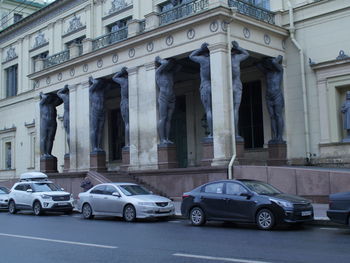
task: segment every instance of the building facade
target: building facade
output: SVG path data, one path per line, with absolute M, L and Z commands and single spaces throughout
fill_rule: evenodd
M 299 165 L 348 166 L 350 154 L 346 131 L 343 126 L 343 115 L 340 110 L 350 86 L 349 35 L 345 33 L 350 20 L 350 4 L 340 0 L 304 1 L 183 0 L 181 4 L 174 6 L 167 0 L 78 0 L 74 1 L 58 0 L 0 32 L 0 49 L 2 56 L 0 67 L 0 179 L 14 178 L 26 170 L 39 170 L 42 165 L 40 161 L 40 94 L 56 93 L 67 84 L 69 89 L 69 147 L 64 126 L 64 104 L 57 107 L 57 117 L 58 123 L 52 153 L 58 160 L 58 170 L 67 172 L 86 171 L 95 167 L 98 161 L 91 156 L 89 78 L 103 80 L 105 87 L 105 119 L 102 137 L 107 169 L 111 171 L 122 169 L 133 171 L 157 170 L 176 166 L 184 168 L 205 165 L 221 167 L 227 166 L 235 153 L 240 163 L 268 165 L 269 143 L 271 136 L 271 122 L 265 99 L 267 86 L 264 75 L 255 65 L 265 57 L 283 56 L 283 84 L 285 129 L 284 134 L 285 145 L 281 152 L 288 165 Z M 172 120 L 170 137 L 175 143 L 176 153 L 160 150 L 157 126 L 159 118 L 158 93 L 155 77 L 157 56 L 164 58 L 174 58 L 183 67 L 175 76 L 176 105 Z M 243 85 L 243 93 L 239 116 L 239 131 L 244 139 L 244 151 L 233 143 L 234 135 L 231 71 L 231 41 L 237 41 L 251 56 L 241 64 L 241 77 Z M 207 134 L 207 124 L 200 94 L 200 66 L 189 59 L 191 53 L 205 42 L 209 44 L 211 71 L 211 84 L 213 139 L 209 146 L 203 139 Z M 120 106 L 120 87 L 112 81 L 113 74 L 127 66 L 129 90 L 129 126 L 130 148 L 125 148 L 125 133 Z M 169 165 L 171 158 L 178 163 L 174 166 Z

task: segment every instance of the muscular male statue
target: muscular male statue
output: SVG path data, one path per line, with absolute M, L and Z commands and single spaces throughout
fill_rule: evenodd
M 343 125 L 345 130 L 347 131 L 347 137 L 342 141 L 345 142 L 350 142 L 350 91 L 347 91 L 346 95 L 346 99 L 341 108 L 341 112 L 343 113 L 344 117 Z
M 113 81 L 119 84 L 121 88 L 121 99 L 120 104 L 121 114 L 124 122 L 125 128 L 125 146 L 128 147 L 129 145 L 129 113 L 128 92 L 128 72 L 126 67 L 123 67 L 122 69 L 113 76 Z
M 161 144 L 172 144 L 173 142 L 169 140 L 171 125 L 171 120 L 175 107 L 176 98 L 173 90 L 174 82 L 174 74 L 180 70 L 181 66 L 176 64 L 175 59 L 172 58 L 168 59 L 161 59 L 158 55 L 155 59 L 155 61 L 158 66 L 156 73 L 156 82 L 159 89 L 159 95 L 158 100 L 159 108 L 159 112 L 158 131 Z
M 102 140 L 103 132 L 105 117 L 105 104 L 104 106 L 105 98 L 105 89 L 104 84 L 102 80 L 97 80 L 90 76 L 89 79 L 90 111 L 90 135 L 92 152 L 103 152 L 102 145 Z
M 53 158 L 52 153 L 53 144 L 56 132 L 57 126 L 57 120 L 56 122 L 57 114 L 56 107 L 60 105 L 62 101 L 57 95 L 52 93 L 44 94 L 41 91 L 40 96 L 40 104 L 39 102 L 40 110 L 40 142 L 41 158 L 46 159 Z
M 266 91 L 266 100 L 267 106 L 271 121 L 272 138 L 268 143 L 283 143 L 283 137 L 284 121 L 283 117 L 284 99 L 282 90 L 283 70 L 282 63 L 283 57 L 280 55 L 275 58 L 264 58 L 261 62 L 257 64 L 258 68 L 265 74 L 267 88 Z
M 57 94 L 62 100 L 64 104 L 64 109 L 63 122 L 64 126 L 67 136 L 67 142 L 69 149 L 70 147 L 70 133 L 69 108 L 69 90 L 68 85 L 65 85 L 64 88 L 58 91 Z
M 244 49 L 240 47 L 238 43 L 235 41 L 233 41 L 232 44 L 231 58 L 232 72 L 232 77 L 233 97 L 234 117 L 235 123 L 235 127 L 236 141 L 243 141 L 243 139 L 239 134 L 238 126 L 239 120 L 239 110 L 241 102 L 242 94 L 242 83 L 240 77 L 240 63 L 245 60 L 249 57 L 249 53 Z
M 207 43 L 203 43 L 200 49 L 194 51 L 190 54 L 189 58 L 196 63 L 200 64 L 200 80 L 201 78 L 200 90 L 201 100 L 205 110 L 208 126 L 209 133 L 208 137 L 212 137 L 213 132 L 212 117 L 212 113 L 211 90 L 211 86 L 210 63 L 210 57 Z

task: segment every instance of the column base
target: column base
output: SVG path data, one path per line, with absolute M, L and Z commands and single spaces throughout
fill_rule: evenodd
M 50 156 L 48 157 L 41 157 L 40 160 L 40 171 L 46 173 L 58 173 L 57 166 L 57 158 L 54 156 Z
M 63 172 L 69 172 L 70 168 L 70 154 L 65 154 L 64 157 L 64 167 Z
M 90 155 L 90 170 L 94 171 L 101 172 L 107 171 L 106 164 L 106 153 L 103 151 L 100 151 L 96 152 L 91 152 Z
M 128 147 L 123 147 L 122 152 L 122 165 L 120 167 L 121 170 L 126 171 L 127 171 L 130 165 L 130 148 Z
M 282 166 L 287 164 L 287 144 L 284 142 L 280 142 L 282 143 L 269 143 L 268 146 L 268 157 L 267 164 L 270 166 Z
M 208 137 L 202 139 L 202 153 L 201 166 L 211 166 L 213 161 L 214 155 L 213 143 L 213 139 Z
M 158 146 L 158 168 L 161 169 L 166 169 L 177 168 L 178 166 L 177 158 L 176 147 L 174 144 L 168 144 L 164 145 L 160 144 Z

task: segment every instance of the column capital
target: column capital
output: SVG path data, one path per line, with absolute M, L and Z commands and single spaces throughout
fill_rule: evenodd
M 74 84 L 72 85 L 68 85 L 69 92 L 75 92 L 77 90 L 78 84 Z
M 133 75 L 137 74 L 139 66 L 138 68 L 138 66 L 136 67 L 132 67 L 127 69 L 129 77 L 131 75 Z
M 209 50 L 211 54 L 214 53 L 219 52 L 223 52 L 227 53 L 228 51 L 227 43 L 216 43 L 214 44 L 210 44 L 208 47 Z
M 106 0 L 93 0 L 93 4 L 98 5 L 103 5 L 101 4 L 105 3 Z
M 156 69 L 156 65 L 155 61 L 150 62 L 145 64 L 144 65 L 146 69 L 146 71 L 155 70 Z

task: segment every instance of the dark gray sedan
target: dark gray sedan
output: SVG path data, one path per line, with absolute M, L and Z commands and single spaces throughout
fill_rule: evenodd
M 330 219 L 330 220 L 335 222 L 338 223 L 348 225 L 350 226 L 350 192 L 343 192 L 341 193 L 331 194 L 329 197 L 329 210 L 327 211 L 327 215 Z
M 165 218 L 174 215 L 175 209 L 173 202 L 168 198 L 156 195 L 139 185 L 130 183 L 106 183 L 97 185 L 86 192 L 80 193 L 78 197 L 77 208 L 83 214 L 84 218 L 89 219 L 96 215 L 111 216 L 116 216 L 123 217 L 125 221 L 131 222 L 138 218 L 158 218 L 160 217 Z

